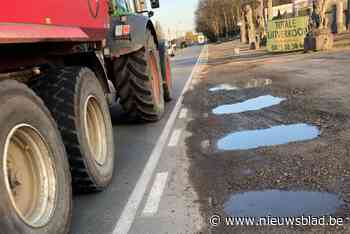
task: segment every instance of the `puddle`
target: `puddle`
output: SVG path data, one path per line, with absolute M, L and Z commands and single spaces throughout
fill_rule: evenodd
M 292 142 L 310 140 L 318 137 L 320 133 L 317 127 L 301 123 L 301 124 L 284 125 L 276 126 L 266 129 L 252 130 L 237 132 L 228 135 L 222 138 L 218 141 L 217 146 L 220 150 L 242 150 L 255 149 L 261 147 L 277 145 L 286 144 Z
M 268 190 L 263 191 L 255 191 L 232 195 L 228 201 L 224 205 L 224 210 L 227 215 L 242 217 L 265 217 L 269 216 L 276 217 L 291 217 L 312 216 L 317 217 L 325 215 L 331 215 L 335 213 L 338 208 L 345 203 L 335 194 L 320 192 L 298 191 Z
M 267 86 L 272 84 L 272 80 L 270 79 L 252 79 L 247 82 L 243 83 L 244 84 L 240 86 L 243 88 L 254 88 Z
M 270 79 L 249 79 L 251 80 L 243 81 L 237 81 L 232 84 L 228 84 L 226 83 L 217 85 L 208 89 L 210 92 L 225 91 L 235 90 L 253 88 L 262 87 L 267 86 L 272 84 L 272 80 Z
M 240 89 L 238 87 L 230 85 L 231 84 L 221 84 L 216 86 L 215 86 L 209 89 L 210 92 L 212 92 L 224 90 L 227 91 Z
M 269 95 L 265 95 L 267 96 L 262 96 L 255 98 L 247 100 L 243 102 L 232 104 L 226 105 L 222 105 L 213 109 L 213 113 L 218 115 L 225 114 L 241 113 L 243 112 L 259 110 L 265 108 L 280 104 L 282 101 L 287 100 L 284 98 L 276 97 Z

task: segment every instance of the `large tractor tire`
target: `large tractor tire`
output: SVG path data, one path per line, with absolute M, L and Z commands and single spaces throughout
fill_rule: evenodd
M 162 40 L 159 44 L 160 63 L 162 76 L 163 82 L 164 95 L 164 99 L 166 102 L 170 102 L 172 100 L 173 96 L 173 79 L 170 60 L 167 50 L 166 44 L 164 40 Z
M 15 81 L 8 80 L 0 82 L 0 163 L 0 234 L 50 234 L 54 233 L 61 234 L 68 233 L 70 223 L 72 204 L 71 178 L 65 149 L 61 137 L 54 120 L 42 101 L 26 86 Z
M 113 132 L 108 104 L 101 86 L 94 73 L 90 69 L 79 67 L 68 67 L 53 70 L 45 77 L 39 79 L 34 85 L 34 89 L 42 98 L 52 113 L 57 122 L 67 151 L 72 174 L 73 188 L 74 192 L 86 192 L 101 191 L 111 182 L 114 166 L 114 151 Z
M 114 75 L 113 81 L 120 99 L 120 104 L 132 120 L 144 122 L 153 122 L 161 119 L 164 113 L 164 94 L 163 83 L 159 63 L 159 52 L 158 50 L 151 32 L 148 32 L 145 46 L 140 50 L 116 60 L 113 65 Z

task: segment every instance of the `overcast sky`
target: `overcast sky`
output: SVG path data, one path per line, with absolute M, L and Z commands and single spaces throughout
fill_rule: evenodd
M 155 10 L 155 14 L 154 19 L 160 21 L 165 35 L 167 37 L 170 30 L 171 37 L 178 35 L 183 34 L 187 31 L 192 31 L 195 29 L 194 18 L 194 13 L 197 7 L 198 0 L 160 0 L 160 9 Z

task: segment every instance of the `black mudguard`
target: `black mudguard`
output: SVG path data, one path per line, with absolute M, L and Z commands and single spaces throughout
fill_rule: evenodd
M 110 50 L 111 56 L 112 58 L 116 58 L 136 51 L 141 49 L 145 45 L 146 39 L 146 34 L 147 30 L 151 31 L 155 39 L 156 44 L 158 47 L 158 41 L 153 23 L 149 18 L 143 15 L 129 15 L 125 17 L 126 21 L 122 22 L 120 17 L 111 17 L 110 30 L 109 30 L 107 43 Z M 126 37 L 122 37 L 118 38 L 115 37 L 115 27 L 118 25 L 130 25 L 130 35 Z

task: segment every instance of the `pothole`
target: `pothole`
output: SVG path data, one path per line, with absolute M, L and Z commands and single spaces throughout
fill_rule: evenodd
M 256 98 L 250 99 L 243 102 L 233 104 L 223 105 L 217 107 L 213 109 L 213 113 L 217 115 L 228 114 L 240 113 L 250 111 L 254 111 L 277 105 L 286 100 L 285 98 L 270 96 L 272 95 L 264 95 L 266 96 L 261 96 Z
M 223 90 L 227 91 L 240 89 L 238 87 L 230 85 L 231 84 L 221 84 L 219 85 L 218 85 L 208 89 L 211 92 L 221 91 Z
M 319 129 L 314 126 L 302 123 L 297 124 L 287 125 L 280 125 L 265 129 L 251 130 L 236 132 L 230 134 L 222 138 L 217 142 L 217 146 L 219 150 L 242 150 L 255 149 L 261 147 L 286 144 L 291 142 L 295 142 L 309 140 L 316 138 L 320 135 Z
M 295 217 L 308 216 L 319 217 L 333 214 L 345 203 L 335 194 L 323 192 L 305 191 L 295 191 L 273 190 L 265 190 L 263 191 L 254 191 L 236 194 L 233 194 L 224 205 L 224 212 L 228 215 L 238 217 L 266 217 L 270 216 L 275 217 Z
M 248 80 L 232 82 L 234 83 L 232 84 L 225 83 L 214 86 L 208 89 L 208 91 L 213 92 L 222 91 L 226 91 L 243 89 L 254 88 L 268 86 L 272 84 L 272 80 L 270 79 L 250 79 Z

